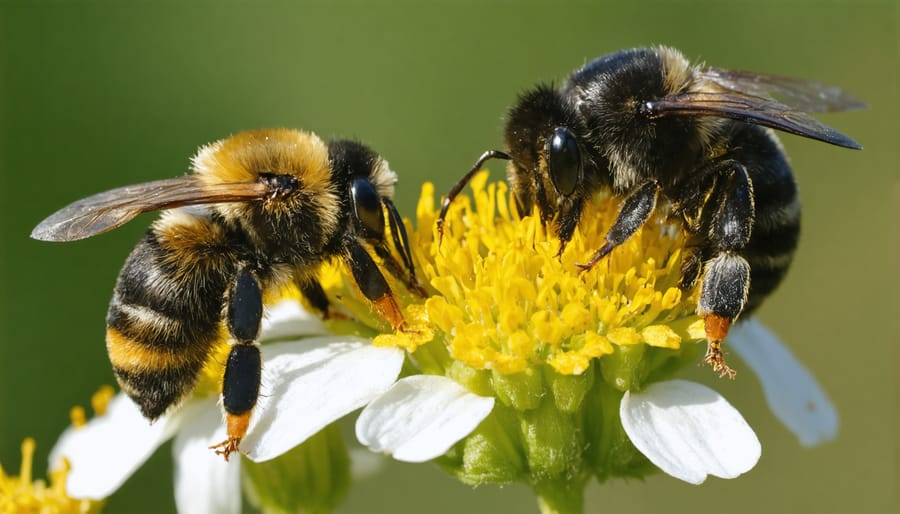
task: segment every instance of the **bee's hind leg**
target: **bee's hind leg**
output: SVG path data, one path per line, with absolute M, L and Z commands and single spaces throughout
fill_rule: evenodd
M 746 304 L 750 285 L 750 265 L 740 253 L 749 242 L 753 226 L 754 208 L 752 183 L 743 165 L 734 161 L 722 162 L 719 181 L 711 198 L 719 199 L 713 216 L 709 235 L 715 254 L 705 265 L 697 311 L 704 319 L 708 345 L 708 349 L 704 362 L 709 364 L 722 376 L 734 377 L 736 373 L 726 364 L 721 344 Z
M 227 360 L 223 381 L 222 400 L 226 414 L 227 440 L 210 447 L 227 460 L 231 453 L 238 451 L 240 443 L 248 429 L 251 415 L 258 399 L 261 377 L 261 356 L 259 347 L 256 341 L 259 335 L 263 312 L 262 291 L 258 280 L 250 267 L 245 265 L 238 273 L 227 298 L 226 322 L 229 332 L 233 340 L 231 350 Z

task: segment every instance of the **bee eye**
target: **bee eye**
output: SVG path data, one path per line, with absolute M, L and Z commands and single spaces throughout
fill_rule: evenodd
M 351 194 L 354 214 L 359 226 L 363 231 L 363 236 L 376 236 L 380 237 L 384 232 L 384 218 L 381 205 L 380 198 L 373 184 L 365 178 L 355 178 L 351 186 Z
M 562 195 L 571 195 L 582 178 L 582 163 L 581 154 L 575 136 L 566 128 L 558 126 L 547 141 L 546 146 L 547 164 L 550 177 L 557 192 Z

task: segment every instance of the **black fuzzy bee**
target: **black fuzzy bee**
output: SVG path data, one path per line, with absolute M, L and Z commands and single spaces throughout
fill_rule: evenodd
M 629 238 L 647 221 L 661 199 L 669 203 L 689 234 L 680 284 L 687 290 L 702 278 L 698 313 L 704 317 L 709 348 L 705 359 L 719 374 L 735 375 L 725 363 L 720 344 L 739 315 L 751 312 L 779 284 L 791 262 L 799 235 L 800 207 L 795 182 L 783 148 L 770 128 L 853 149 L 862 149 L 858 143 L 804 113 L 854 110 L 865 106 L 839 88 L 802 80 L 690 64 L 679 52 L 666 46 L 620 51 L 596 59 L 573 73 L 559 89 L 542 84 L 523 94 L 509 112 L 506 127 L 506 152 L 487 151 L 446 197 L 438 222 L 439 231 L 449 204 L 488 158 L 508 159 L 507 174 L 521 213 L 528 213 L 536 205 L 545 224 L 554 223 L 562 252 L 577 226 L 586 200 L 599 190 L 608 190 L 624 198 L 617 218 L 606 234 L 606 243 L 580 268 L 587 270 Z

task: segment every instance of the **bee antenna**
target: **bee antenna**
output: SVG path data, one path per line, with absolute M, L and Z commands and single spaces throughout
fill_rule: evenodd
M 443 223 L 451 203 L 472 178 L 482 167 L 485 162 L 491 159 L 495 159 L 512 160 L 511 156 L 504 152 L 496 150 L 490 150 L 483 153 L 473 166 L 454 186 L 446 196 L 443 201 L 441 211 L 436 223 L 439 239 L 439 245 L 442 240 L 443 234 Z

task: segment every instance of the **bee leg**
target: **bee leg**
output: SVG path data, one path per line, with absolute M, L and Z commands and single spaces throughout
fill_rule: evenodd
M 407 235 L 400 216 L 390 199 L 381 197 L 373 184 L 368 180 L 361 178 L 356 178 L 351 185 L 351 195 L 353 203 L 353 218 L 358 236 L 372 245 L 375 251 L 383 261 L 385 267 L 394 275 L 400 279 L 407 281 L 407 285 L 412 291 L 420 292 L 421 288 L 415 278 L 414 269 Z M 385 218 L 390 222 L 391 233 L 394 245 L 403 260 L 403 267 L 390 251 L 386 243 Z
M 704 259 L 700 250 L 696 248 L 686 247 L 683 254 L 681 270 L 681 277 L 679 281 L 679 288 L 683 291 L 691 290 L 696 285 L 697 281 L 700 276 Z
M 754 209 L 752 183 L 743 165 L 727 160 L 722 166 L 720 174 L 724 179 L 716 187 L 711 198 L 718 199 L 718 205 L 713 215 L 709 232 L 710 241 L 716 253 L 711 260 L 706 262 L 697 311 L 704 319 L 708 348 L 704 362 L 709 364 L 722 376 L 734 377 L 736 373 L 726 363 L 720 345 L 727 335 L 731 325 L 738 317 L 746 304 L 750 283 L 750 265 L 740 254 L 749 241 L 753 227 Z
M 439 240 L 439 244 L 443 236 L 443 224 L 451 203 L 462 190 L 482 167 L 487 160 L 494 159 L 512 160 L 511 156 L 503 152 L 496 150 L 490 150 L 483 153 L 472 167 L 453 187 L 443 200 L 441 210 L 436 222 Z M 521 209 L 519 212 L 524 213 Z
M 226 414 L 227 440 L 210 447 L 216 454 L 223 455 L 227 462 L 231 453 L 238 451 L 240 443 L 247 431 L 252 411 L 258 399 L 261 377 L 261 356 L 259 348 L 255 342 L 258 337 L 263 313 L 262 291 L 258 281 L 249 267 L 244 267 L 239 272 L 231 288 L 227 303 L 226 323 L 233 342 L 227 361 L 223 381 L 222 401 Z
M 584 201 L 584 195 L 578 195 L 574 198 L 570 198 L 570 204 L 560 211 L 557 223 L 557 234 L 560 244 L 556 257 L 560 258 L 565 250 L 566 246 L 571 240 L 582 213 Z M 548 213 L 551 209 L 547 209 Z
M 427 292 L 418 281 L 413 271 L 409 271 L 402 266 L 388 249 L 383 244 L 373 243 L 372 247 L 376 254 L 382 261 L 383 266 L 395 277 L 402 281 L 408 290 L 421 297 L 427 297 Z
M 329 319 L 334 318 L 343 319 L 347 316 L 331 308 L 332 304 L 328 299 L 326 294 L 319 281 L 314 278 L 310 278 L 303 281 L 298 281 L 297 285 L 301 293 L 307 300 L 312 307 L 321 315 L 323 319 Z
M 610 253 L 613 249 L 622 244 L 636 232 L 647 220 L 655 208 L 658 195 L 659 187 L 656 182 L 647 182 L 626 197 L 612 226 L 606 234 L 606 242 L 586 264 L 577 264 L 584 271 L 588 271 L 600 260 Z
M 404 324 L 404 319 L 401 311 L 385 278 L 372 258 L 359 242 L 354 238 L 349 238 L 346 244 L 345 258 L 356 282 L 364 296 L 372 302 L 377 313 L 384 319 L 390 323 L 394 330 L 401 329 Z
M 365 238 L 372 245 L 376 253 L 390 273 L 404 282 L 408 290 L 422 297 L 427 296 L 427 292 L 419 282 L 416 276 L 407 233 L 401 217 L 393 203 L 389 199 L 383 198 L 382 203 L 387 213 L 387 218 L 390 224 L 392 240 L 396 251 L 400 254 L 403 263 L 398 262 L 385 243 L 383 231 L 373 238 Z
M 394 204 L 390 199 L 384 198 L 382 201 L 388 214 L 388 218 L 394 247 L 401 256 L 406 270 L 408 274 L 404 281 L 408 289 L 423 297 L 427 296 L 427 292 L 418 281 L 415 271 L 415 266 L 413 261 L 407 232 L 401 217 Z M 390 256 L 390 260 L 398 270 L 394 274 L 399 278 L 403 279 L 403 272 L 399 269 L 399 265 L 390 253 L 385 251 Z

